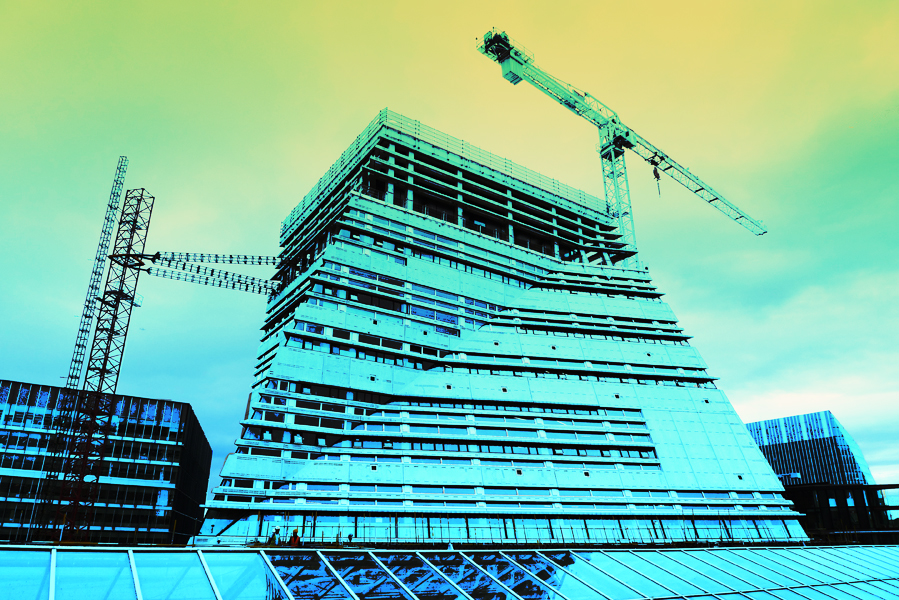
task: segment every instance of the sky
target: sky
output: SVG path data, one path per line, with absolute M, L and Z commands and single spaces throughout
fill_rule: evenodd
M 625 123 L 767 226 L 770 233 L 756 238 L 668 179 L 658 192 L 649 167 L 634 155 L 628 162 L 638 245 L 643 262 L 745 422 L 830 409 L 858 441 L 879 483 L 899 483 L 899 241 L 899 4 L 892 2 L 451 2 L 0 2 L 0 378 L 55 385 L 64 384 L 117 158 L 130 157 L 126 188 L 146 188 L 156 199 L 147 250 L 276 255 L 280 222 L 382 107 L 391 109 L 590 193 L 602 196 L 596 129 L 523 82 L 515 87 L 501 78 L 499 67 L 475 51 L 476 39 L 495 26 L 534 52 L 538 64 L 553 75 L 588 91 L 618 112 Z M 214 451 L 212 481 L 237 435 L 249 392 L 265 306 L 262 296 L 143 276 L 138 287 L 144 303 L 134 311 L 118 387 L 120 393 L 192 402 Z

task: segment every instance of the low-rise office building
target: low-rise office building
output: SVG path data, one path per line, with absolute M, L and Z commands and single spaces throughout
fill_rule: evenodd
M 211 448 L 191 406 L 182 402 L 116 395 L 108 455 L 104 458 L 90 533 L 84 541 L 102 543 L 156 544 L 185 543 L 198 529 L 204 516 L 202 508 L 212 456 Z M 51 457 L 48 448 L 54 428 L 57 405 L 64 388 L 12 381 L 0 380 L 0 542 L 28 542 L 34 540 L 38 531 L 45 530 L 53 514 L 39 510 L 39 500 Z

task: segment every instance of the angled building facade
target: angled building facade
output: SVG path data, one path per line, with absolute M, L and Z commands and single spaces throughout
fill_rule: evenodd
M 646 272 L 621 266 L 636 250 L 623 244 L 605 202 L 386 110 L 372 122 L 282 224 L 281 291 L 269 301 L 254 385 L 234 453 L 227 458 L 197 542 L 201 544 L 243 544 L 296 533 L 303 542 L 361 541 L 369 544 L 432 542 L 528 544 L 711 541 L 781 541 L 806 539 L 775 475 Z
M 845 485 L 871 485 L 876 484 L 869 467 L 857 443 L 829 410 L 750 423 L 746 427 L 784 485 L 822 484 Z

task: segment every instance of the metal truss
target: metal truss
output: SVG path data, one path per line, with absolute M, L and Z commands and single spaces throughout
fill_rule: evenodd
M 745 228 L 758 236 L 767 232 L 762 224 L 725 199 L 717 192 L 667 155 L 620 122 L 617 113 L 588 93 L 549 74 L 536 65 L 533 55 L 504 33 L 491 29 L 477 45 L 477 50 L 501 66 L 504 78 L 514 84 L 525 80 L 576 114 L 599 128 L 600 142 L 596 146 L 601 158 L 608 215 L 617 218 L 625 249 L 636 252 L 632 212 L 623 153 L 626 149 L 633 151 L 653 166 L 657 178 L 664 173 Z M 633 255 L 624 261 L 624 266 L 635 267 L 640 265 Z
M 142 263 L 140 256 L 144 250 L 154 199 L 144 188 L 127 191 L 114 243 L 104 291 L 99 300 L 94 337 L 88 358 L 82 391 L 63 407 L 72 418 L 61 418 L 59 435 L 67 438 L 65 455 L 58 458 L 62 476 L 57 487 L 57 508 L 53 523 L 61 529 L 60 538 L 77 540 L 91 527 L 101 468 L 107 451 L 114 405 L 112 397 L 116 388 Z
M 274 266 L 278 264 L 278 257 L 272 256 L 248 255 L 221 254 L 183 253 L 179 252 L 157 252 L 156 254 L 146 257 L 152 262 L 160 261 L 181 262 L 218 263 L 254 265 L 272 265 Z
M 60 480 L 63 458 L 68 455 L 73 413 L 79 402 L 80 385 L 88 343 L 97 311 L 97 304 L 100 299 L 100 282 L 105 271 L 109 245 L 118 214 L 128 163 L 127 156 L 120 156 L 108 202 L 93 266 L 64 391 L 58 397 L 55 412 L 54 427 L 56 434 L 51 436 L 44 468 L 44 479 L 41 483 L 38 495 L 42 517 L 38 522 L 47 523 L 50 509 L 58 499 L 59 487 L 56 483 Z
M 80 323 L 76 340 L 74 353 L 70 365 L 66 386 L 71 390 L 78 390 L 83 368 L 83 363 L 96 309 L 100 288 L 100 281 L 105 270 L 109 244 L 118 210 L 128 163 L 127 157 L 120 156 L 103 224 Z
M 148 274 L 158 277 L 221 288 L 255 293 L 270 296 L 279 290 L 279 282 L 200 266 L 187 263 L 173 262 L 166 265 L 172 269 L 151 266 L 144 269 Z

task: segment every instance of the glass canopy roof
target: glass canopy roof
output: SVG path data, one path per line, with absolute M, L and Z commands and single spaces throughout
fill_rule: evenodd
M 656 599 L 727 600 L 873 600 L 899 597 L 899 546 L 820 547 L 573 550 L 393 551 L 279 549 L 159 549 L 7 547 L 0 551 L 0 598 L 15 600 L 389 600 L 570 600 L 593 599 L 618 600 Z

